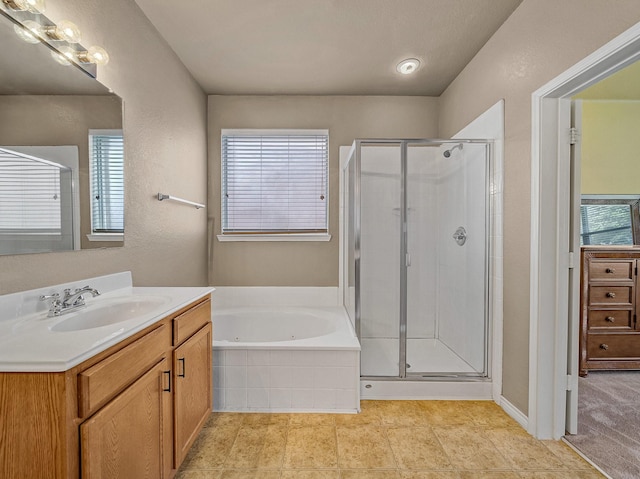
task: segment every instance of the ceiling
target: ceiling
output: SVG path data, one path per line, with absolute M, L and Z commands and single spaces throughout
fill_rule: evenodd
M 190 0 L 182 3 L 171 0 L 135 0 L 205 91 L 210 94 L 402 95 L 439 96 L 523 0 Z M 410 57 L 418 58 L 422 63 L 421 69 L 409 77 L 395 72 L 396 63 Z

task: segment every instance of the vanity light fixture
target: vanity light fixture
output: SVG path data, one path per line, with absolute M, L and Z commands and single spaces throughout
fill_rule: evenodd
M 45 0 L 2 0 L 2 2 L 5 6 L 11 10 L 16 11 L 27 11 L 31 13 L 36 14 L 42 13 L 46 10 Z
M 79 62 L 86 63 L 93 63 L 99 65 L 106 65 L 109 61 L 109 56 L 105 49 L 101 47 L 97 46 L 92 46 L 86 51 L 79 51 L 75 54 Z
M 81 39 L 81 34 L 79 28 L 74 23 L 67 20 L 63 20 L 56 25 L 42 27 L 43 33 L 50 39 L 56 41 L 65 41 L 68 43 L 79 43 Z
M 37 22 L 30 20 L 22 22 L 22 26 L 14 25 L 14 30 L 18 37 L 27 43 L 36 44 L 40 42 L 41 26 Z
M 397 64 L 396 71 L 404 75 L 408 75 L 413 73 L 419 69 L 421 62 L 417 59 L 413 58 L 409 58 L 404 60 Z
M 69 66 L 76 58 L 76 51 L 72 47 L 68 46 L 63 46 L 56 50 L 52 50 L 51 53 L 52 58 L 58 63 L 64 66 Z

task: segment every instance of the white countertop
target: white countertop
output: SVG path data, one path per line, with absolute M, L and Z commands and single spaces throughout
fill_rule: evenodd
M 130 272 L 111 275 L 8 295 L 0 296 L 0 372 L 64 372 L 138 332 L 198 299 L 210 294 L 215 289 L 211 287 L 132 287 Z M 55 331 L 50 328 L 76 315 L 88 313 L 106 303 L 151 296 L 159 300 L 157 305 L 145 313 L 128 320 L 93 328 L 74 331 Z M 62 291 L 66 287 L 75 289 L 87 285 L 97 289 L 103 293 L 95 298 L 85 294 L 86 308 L 56 317 L 48 318 L 48 303 L 38 301 L 39 295 Z

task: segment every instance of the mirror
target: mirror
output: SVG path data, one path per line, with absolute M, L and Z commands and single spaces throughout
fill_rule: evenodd
M 64 66 L 53 60 L 51 49 L 42 43 L 31 44 L 19 39 L 14 30 L 14 23 L 0 11 L 0 41 L 3 47 L 0 51 L 0 254 L 15 254 L 123 246 L 124 238 L 122 100 L 85 72 L 72 65 Z

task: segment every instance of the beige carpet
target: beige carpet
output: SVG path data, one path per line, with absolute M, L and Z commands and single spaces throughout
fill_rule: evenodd
M 579 378 L 579 402 L 578 435 L 566 435 L 567 440 L 614 479 L 640 479 L 640 371 L 604 371 L 602 372 L 590 372 L 587 378 Z

